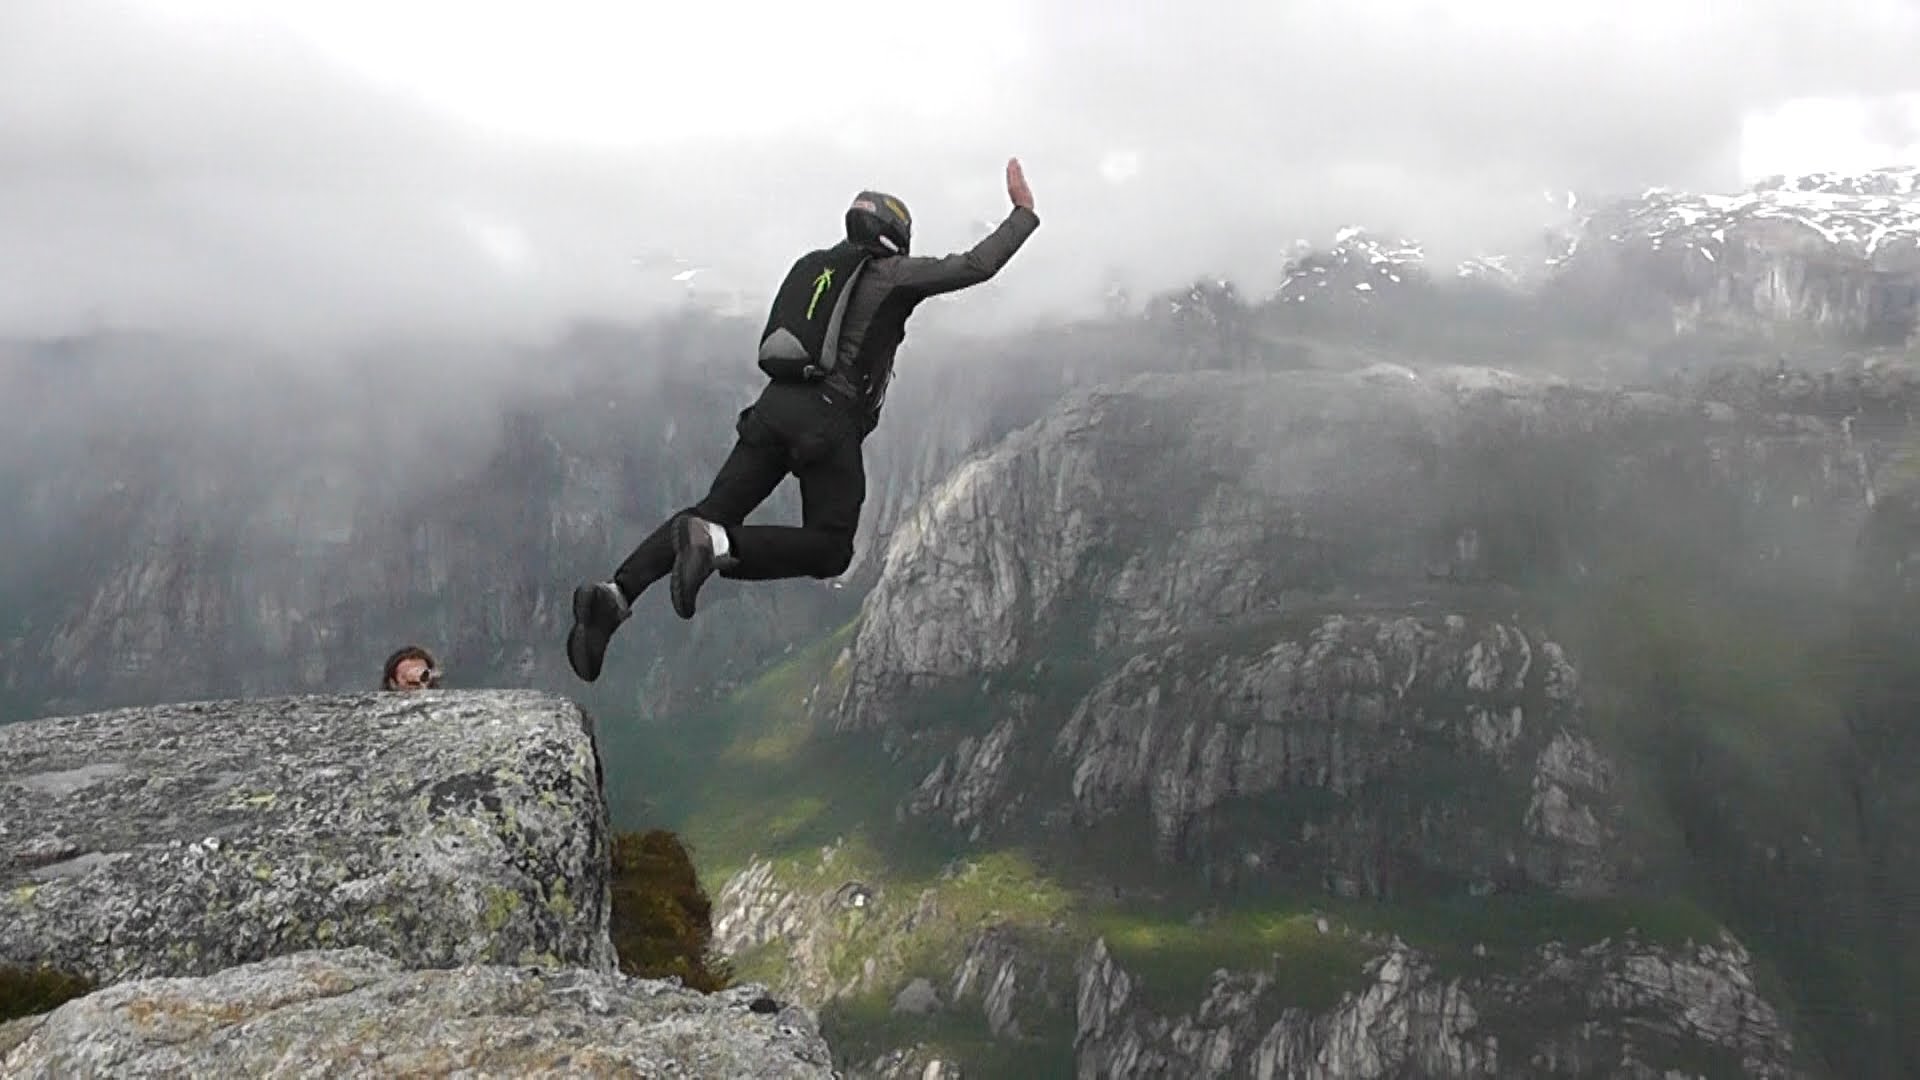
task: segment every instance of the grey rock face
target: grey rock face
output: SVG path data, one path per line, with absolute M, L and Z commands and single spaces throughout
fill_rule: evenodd
M 1197 1009 L 1180 1017 L 1158 1016 L 1137 1001 L 1135 980 L 1116 964 L 1103 941 L 1096 941 L 1081 962 L 1076 1066 L 1079 1077 L 1256 1077 L 1261 1078 L 1550 1076 L 1691 1077 L 1704 1061 L 1714 1063 L 1710 1075 L 1794 1077 L 1793 1042 L 1780 1017 L 1756 991 L 1750 957 L 1731 938 L 1673 948 L 1609 941 L 1571 952 L 1553 944 L 1537 950 L 1516 973 L 1445 977 L 1426 956 L 1395 941 L 1366 964 L 1367 985 L 1326 1010 L 1302 1009 L 1279 998 L 1268 973 L 1217 971 Z
M 704 996 L 661 981 L 632 980 L 610 973 L 484 965 L 411 971 L 366 949 L 291 954 L 197 978 L 135 980 L 115 985 L 26 1023 L 23 1039 L 9 1049 L 0 1042 L 0 1072 L 13 1077 L 120 1076 L 652 1076 L 801 1078 L 834 1076 L 830 1056 L 811 1015 L 795 1007 L 760 1013 L 750 1006 L 764 994 L 755 986 Z
M 1607 890 L 1618 876 L 1609 795 L 1613 769 L 1584 734 L 1576 661 L 1527 616 L 1527 588 L 1580 580 L 1606 552 L 1631 543 L 1661 506 L 1713 505 L 1719 528 L 1763 530 L 1778 546 L 1749 554 L 1757 574 L 1833 575 L 1875 497 L 1872 476 L 1887 437 L 1828 420 L 1887 379 L 1826 384 L 1782 402 L 1782 386 L 1719 386 L 1738 406 L 1650 393 L 1613 393 L 1487 369 L 1378 367 L 1343 373 L 1149 375 L 1070 397 L 1040 421 L 963 465 L 896 529 L 881 578 L 867 599 L 833 720 L 841 730 L 880 730 L 891 744 L 911 742 L 931 763 L 902 809 L 948 822 L 979 841 L 1012 816 L 1068 806 L 1081 823 L 1099 820 L 1130 800 L 1148 800 L 1162 857 L 1194 848 L 1195 828 L 1224 800 L 1322 790 L 1346 799 L 1367 785 L 1409 779 L 1391 767 L 1435 739 L 1471 777 L 1462 792 L 1497 795 L 1491 817 L 1457 803 L 1397 840 L 1420 847 L 1449 834 L 1437 863 L 1481 880 L 1508 873 L 1576 892 Z M 1393 823 L 1350 818 L 1313 841 L 1336 861 L 1329 885 L 1341 892 L 1380 891 L 1359 858 Z M 993 703 L 951 737 L 906 721 L 923 692 L 991 683 Z M 1087 696 L 1037 709 L 1018 690 L 1064 653 L 1086 655 L 1097 677 Z M 1024 766 L 1050 754 L 1069 790 L 1038 787 Z
M 713 940 L 726 952 L 736 954 L 779 940 L 794 941 L 813 928 L 816 916 L 825 902 L 823 898 L 802 896 L 799 892 L 783 887 L 777 878 L 775 865 L 769 860 L 757 859 L 724 884 L 714 903 Z
M 1628 283 L 1657 293 L 1672 305 L 1677 328 L 1686 329 L 1706 323 L 1815 326 L 1880 341 L 1903 341 L 1915 330 L 1920 266 L 1920 173 L 1909 166 L 1856 176 L 1821 174 L 1795 178 L 1777 177 L 1736 194 L 1706 195 L 1656 190 L 1602 207 L 1587 219 L 1559 267 L 1558 283 L 1620 289 Z
M 1524 575 L 1578 577 L 1596 558 L 1601 528 L 1648 511 L 1650 489 L 1679 500 L 1712 498 L 1783 537 L 1781 557 L 1824 557 L 1870 508 L 1872 465 L 1886 448 L 1842 421 L 1755 404 L 1717 422 L 1705 401 L 1579 388 L 1487 369 L 1380 367 L 1346 373 L 1148 375 L 1071 396 L 1039 421 L 962 464 L 894 530 L 879 581 L 867 598 L 836 723 L 843 729 L 884 728 L 899 697 L 932 686 L 1015 671 L 1030 657 L 1072 644 L 1116 652 L 1302 609 L 1396 607 L 1438 593 L 1437 603 L 1496 601 Z
M 992 925 L 973 935 L 959 964 L 955 968 L 948 996 L 953 1005 L 979 1008 L 991 1033 L 997 1038 L 1018 1039 L 1031 1033 L 1022 1029 L 1021 1019 L 1043 1017 L 1071 1007 L 1071 988 L 1075 973 L 1070 962 L 1054 963 L 1044 952 L 1037 950 L 1015 930 L 1005 925 Z
M 1079 617 L 1100 647 L 1130 644 L 1267 610 L 1284 592 L 1326 584 L 1330 548 L 1363 560 L 1369 547 L 1426 535 L 1416 520 L 1430 505 L 1408 483 L 1453 401 L 1443 387 L 1405 378 L 1377 386 L 1360 376 L 1301 375 L 1290 379 L 1212 374 L 1137 378 L 1120 386 L 1076 395 L 1035 424 L 958 467 L 894 532 L 880 579 L 867 599 L 850 682 L 838 722 L 844 729 L 884 725 L 888 697 L 945 680 L 1008 670 L 1054 621 Z M 1392 556 L 1419 575 L 1424 547 Z M 1075 597 L 1097 597 L 1094 612 L 1070 612 Z M 1401 441 L 1376 438 L 1381 429 L 1408 431 Z
M 1607 392 L 1481 369 L 1415 370 L 1385 364 L 1351 373 L 1149 376 L 1071 397 L 1039 422 L 958 469 L 897 528 L 854 642 L 834 717 L 840 730 L 870 733 L 915 768 L 899 810 L 950 825 L 982 847 L 1039 831 L 1063 846 L 1097 826 L 1102 857 L 1197 866 L 1209 880 L 1259 878 L 1397 900 L 1504 890 L 1604 897 L 1626 890 L 1659 838 L 1635 834 L 1621 803 L 1633 787 L 1590 730 L 1580 657 L 1564 646 L 1594 571 L 1621 572 L 1621 551 L 1683 550 L 1756 575 L 1835 577 L 1874 501 L 1891 428 L 1852 420 L 1845 398 L 1879 396 L 1878 381 L 1789 391 L 1781 380 L 1664 394 Z M 1788 1075 L 1791 1046 L 1735 941 L 1699 947 L 1624 942 L 1461 963 L 1382 942 L 1365 991 L 1334 1007 L 1301 1008 L 1274 971 L 1235 971 L 1156 1018 L 1137 999 L 1139 975 L 1096 963 L 1078 985 L 1083 1075 L 1694 1075 Z M 994 985 L 993 964 L 977 963 L 967 988 Z M 1011 970 L 1016 997 L 1030 973 Z
M 943 816 L 957 827 L 969 830 L 972 838 L 978 839 L 989 826 L 1003 820 L 1019 803 L 1018 795 L 1004 802 L 1017 729 L 1025 711 L 1014 698 L 1006 715 L 983 737 L 965 736 L 920 784 L 906 803 L 909 814 Z
M 0 726 L 0 962 L 50 965 L 107 983 L 142 976 L 208 975 L 234 965 L 309 949 L 365 945 L 408 967 L 508 964 L 610 971 L 615 963 L 607 928 L 609 826 L 595 746 L 583 712 L 564 699 L 533 692 L 427 693 L 174 704 Z
M 881 889 L 856 910 L 845 901 L 846 888 L 832 870 L 842 849 L 833 846 L 822 850 L 819 864 L 781 870 L 768 860 L 757 858 L 725 884 L 714 901 L 714 946 L 733 957 L 773 944 L 784 959 L 778 976 L 769 979 L 774 991 L 816 1007 L 861 994 L 885 992 L 895 1014 L 941 1013 L 982 1020 L 993 1037 L 1015 1041 L 1032 1036 L 1036 1025 L 1063 1020 L 1072 1009 L 1073 945 L 1060 922 L 956 910 L 943 903 L 940 887 Z M 835 976 L 835 959 L 854 949 L 865 955 L 857 969 Z M 863 1066 L 863 1075 L 897 1075 L 907 1058 Z M 955 865 L 947 872 L 964 877 L 974 869 Z
M 808 884 L 801 888 L 783 879 L 774 862 L 757 858 L 725 883 L 714 900 L 712 920 L 714 947 L 733 956 L 767 945 L 779 945 L 787 961 L 783 972 L 774 982 L 774 990 L 818 1007 L 838 997 L 879 989 L 901 987 L 899 953 L 916 922 L 933 916 L 932 894 L 897 896 L 886 890 L 878 892 L 837 872 L 839 846 L 822 848 L 818 867 L 809 867 Z M 832 961 L 835 951 L 854 935 L 871 944 L 872 952 L 858 970 L 837 976 Z
M 1298 631 L 1276 633 L 1266 649 L 1208 652 L 1183 643 L 1136 655 L 1084 699 L 1054 739 L 1053 757 L 1071 772 L 1072 813 L 1089 824 L 1144 798 L 1151 810 L 1154 852 L 1169 861 L 1235 844 L 1246 858 L 1274 866 L 1316 866 L 1335 893 L 1379 895 L 1392 890 L 1400 866 L 1411 864 L 1485 885 L 1509 874 L 1571 894 L 1605 892 L 1614 884 L 1617 807 L 1611 796 L 1610 766 L 1583 733 L 1571 666 L 1554 644 L 1502 623 L 1477 620 L 1329 616 Z M 1209 815 L 1231 799 L 1320 792 L 1335 799 L 1335 810 L 1228 837 L 1206 837 Z

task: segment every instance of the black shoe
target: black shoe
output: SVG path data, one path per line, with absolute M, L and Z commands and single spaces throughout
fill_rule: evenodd
M 695 600 L 699 589 L 716 568 L 717 561 L 707 523 L 689 513 L 679 518 L 674 525 L 673 534 L 675 562 L 671 578 L 671 601 L 676 612 L 682 619 L 691 619 L 695 613 Z
M 630 615 L 630 608 L 616 585 L 608 582 L 577 586 L 573 594 L 574 623 L 567 638 L 567 653 L 570 664 L 578 677 L 587 682 L 594 682 L 600 673 L 607 645 L 615 630 Z

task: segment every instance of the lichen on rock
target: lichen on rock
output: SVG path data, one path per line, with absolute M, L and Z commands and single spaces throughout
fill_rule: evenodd
M 206 977 L 126 981 L 0 1034 L 0 1073 L 23 1077 L 95 1075 L 636 1076 L 822 1078 L 834 1075 L 828 1050 L 809 1011 L 774 1004 L 757 985 L 710 995 L 598 971 L 486 965 L 412 971 L 367 949 L 297 953 L 233 968 Z
M 570 701 L 537 692 L 433 692 L 405 695 L 356 695 L 177 704 L 46 719 L 0 729 L 0 963 L 45 964 L 106 983 L 134 977 L 204 975 L 241 963 L 314 948 L 369 947 L 413 968 L 488 963 L 613 970 L 614 958 L 607 931 L 609 827 L 596 750 L 586 717 Z

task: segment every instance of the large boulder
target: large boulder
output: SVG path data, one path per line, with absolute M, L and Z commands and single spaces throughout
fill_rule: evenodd
M 411 969 L 483 964 L 567 966 L 609 973 L 616 962 L 608 933 L 609 822 L 590 722 L 575 704 L 541 692 L 435 692 L 178 704 L 40 720 L 0 728 L 0 963 L 45 964 L 107 984 L 134 977 L 207 975 L 232 966 L 316 948 L 368 947 Z
M 492 966 L 410 971 L 363 948 L 289 955 L 199 978 L 138 980 L 119 984 L 32 1020 L 0 1028 L 0 1073 L 16 1077 L 111 1076 L 449 1075 L 532 1076 L 827 1077 L 833 1075 L 829 1054 L 811 1017 L 802 1010 L 780 1009 L 754 985 L 706 996 L 660 981 L 634 980 L 599 972 Z

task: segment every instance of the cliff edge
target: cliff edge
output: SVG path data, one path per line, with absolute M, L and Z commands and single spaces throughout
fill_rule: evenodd
M 99 988 L 50 1012 L 0 1027 L 0 1075 L 285 1074 L 348 1067 L 358 1074 L 612 1075 L 668 1069 L 680 1075 L 827 1076 L 831 1058 L 808 1013 L 780 1006 L 753 984 L 710 995 L 619 974 L 608 928 L 611 833 L 591 719 L 569 700 L 538 692 L 433 692 L 201 702 L 111 711 L 0 727 L 0 965 L 81 975 Z

